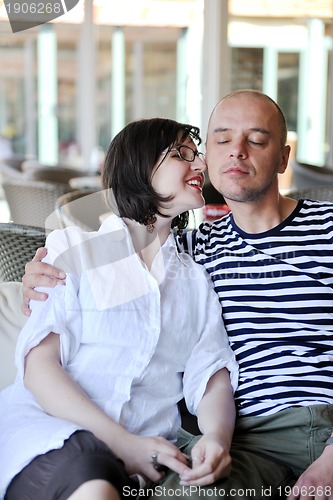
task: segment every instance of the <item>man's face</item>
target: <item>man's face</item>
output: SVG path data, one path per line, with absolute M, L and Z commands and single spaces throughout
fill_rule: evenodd
M 277 109 L 269 100 L 253 95 L 240 94 L 223 100 L 213 112 L 208 128 L 206 148 L 206 159 L 210 179 L 215 188 L 228 200 L 243 202 L 255 201 L 271 191 L 277 189 L 277 173 L 283 173 L 287 165 L 290 146 L 281 147 L 281 126 Z

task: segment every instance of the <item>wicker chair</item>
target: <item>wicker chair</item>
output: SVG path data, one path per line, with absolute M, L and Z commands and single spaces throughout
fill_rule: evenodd
M 295 190 L 316 187 L 320 187 L 328 184 L 333 185 L 333 169 L 324 166 L 322 167 L 310 164 L 299 162 L 295 160 L 291 161 L 292 176 L 292 182 L 291 189 Z
M 99 228 L 101 223 L 100 218 L 105 213 L 110 212 L 110 208 L 107 206 L 103 196 L 103 192 L 94 190 L 83 189 L 81 190 L 75 190 L 59 197 L 56 203 L 56 208 L 58 216 L 61 221 L 62 227 L 73 226 L 78 226 L 87 231 L 96 230 Z
M 20 224 L 41 227 L 45 227 L 45 222 L 49 215 L 54 212 L 56 200 L 63 194 L 71 190 L 69 185 L 51 182 L 47 182 L 24 180 L 10 180 L 8 179 L 3 182 L 3 188 L 8 204 L 10 212 L 10 220 L 16 224 Z
M 44 228 L 26 226 L 9 223 L 0 223 L 0 280 L 5 281 L 21 281 L 23 275 L 25 271 L 25 264 L 32 259 L 37 248 L 44 246 L 46 237 Z
M 59 183 L 68 184 L 71 178 L 80 177 L 85 177 L 89 176 L 96 175 L 95 173 L 87 170 L 83 170 L 60 166 L 29 165 L 30 162 L 24 162 L 22 168 L 25 173 L 29 179 L 34 180 L 51 182 L 55 182 Z
M 12 157 L 6 158 L 0 160 L 0 172 L 3 179 L 21 178 L 25 178 L 26 176 L 22 169 L 22 166 L 27 157 L 19 155 L 13 155 Z
M 293 190 L 286 193 L 286 197 L 287 196 L 294 199 L 306 199 L 324 201 L 328 201 L 333 202 L 333 185 L 329 185 L 325 186 L 322 186 L 310 188 L 306 188 L 297 190 Z

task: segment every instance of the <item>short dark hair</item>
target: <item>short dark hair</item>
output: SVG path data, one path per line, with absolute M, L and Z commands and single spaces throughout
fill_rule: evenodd
M 170 201 L 170 197 L 166 198 L 156 193 L 152 186 L 152 173 L 155 166 L 162 159 L 161 152 L 182 142 L 188 137 L 194 140 L 197 144 L 201 143 L 199 128 L 186 124 L 179 123 L 174 120 L 162 118 L 153 118 L 134 121 L 125 126 L 112 140 L 107 152 L 102 174 L 102 185 L 105 190 L 110 188 L 120 216 L 129 218 L 141 223 L 147 222 L 147 214 L 161 214 L 160 209 L 163 204 Z

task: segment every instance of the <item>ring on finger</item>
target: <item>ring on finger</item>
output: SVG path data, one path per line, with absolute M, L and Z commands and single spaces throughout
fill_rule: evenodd
M 158 459 L 158 455 L 156 451 L 151 454 L 151 458 L 152 464 L 155 470 L 159 472 L 166 472 L 166 471 L 168 468 L 164 465 L 159 463 Z

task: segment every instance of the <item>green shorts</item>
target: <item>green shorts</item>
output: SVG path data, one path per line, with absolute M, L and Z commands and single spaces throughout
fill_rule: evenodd
M 211 500 L 225 497 L 237 500 L 286 498 L 291 488 L 301 473 L 308 468 L 311 463 L 319 457 L 323 450 L 325 442 L 331 435 L 333 428 L 333 405 L 315 405 L 307 407 L 293 407 L 268 416 L 256 417 L 240 417 L 237 422 L 231 449 L 232 463 L 232 471 L 230 477 L 219 481 L 207 487 L 185 487 L 180 485 L 178 474 L 171 473 L 155 487 L 155 494 L 150 498 L 189 498 L 201 500 L 207 498 Z M 177 444 L 185 453 L 190 454 L 193 446 L 200 437 L 192 435 L 181 429 Z

